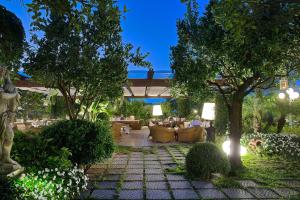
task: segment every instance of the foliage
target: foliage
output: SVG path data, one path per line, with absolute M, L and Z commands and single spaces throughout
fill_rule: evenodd
M 0 66 L 10 67 L 17 67 L 17 63 L 18 63 L 23 53 L 23 50 L 25 34 L 23 26 L 20 19 L 14 14 L 1 5 L 0 6 L 0 28 L 1 26 L 0 33 Z
M 98 102 L 93 102 L 91 106 L 88 111 L 89 113 L 89 120 L 93 121 L 94 122 L 104 120 L 110 120 L 108 119 L 112 116 L 113 110 L 113 109 L 110 102 L 106 101 L 108 102 L 96 101 Z
M 26 65 L 26 69 L 33 75 L 33 78 L 42 83 L 47 87 L 56 88 L 61 92 L 65 100 L 70 119 L 77 119 L 82 113 L 82 119 L 87 113 L 88 110 L 93 102 L 101 100 L 101 101 L 112 100 L 122 96 L 123 91 L 123 87 L 127 79 L 127 68 L 130 62 L 141 66 L 150 66 L 150 63 L 144 61 L 146 56 L 140 53 L 139 47 L 134 54 L 132 51 L 133 47 L 131 44 L 124 44 L 121 35 L 120 17 L 121 15 L 119 9 L 114 0 L 109 0 L 75 1 L 69 0 L 54 6 L 51 1 L 34 1 L 27 5 L 33 14 L 32 19 L 32 30 L 34 33 L 32 40 L 35 46 L 28 51 L 29 58 Z M 64 6 L 56 9 L 57 5 Z M 81 113 L 83 106 L 86 109 Z
M 291 3 L 283 3 L 276 1 L 259 1 L 261 2 L 249 1 L 246 2 L 237 0 L 227 1 L 223 0 L 219 1 L 211 1 L 206 10 L 203 16 L 198 13 L 198 5 L 196 0 L 191 0 L 187 2 L 188 7 L 185 19 L 178 21 L 177 25 L 179 40 L 177 46 L 172 48 L 172 61 L 171 66 L 175 73 L 175 81 L 185 87 L 188 96 L 197 96 L 199 93 L 205 96 L 212 91 L 212 88 L 216 89 L 223 99 L 229 111 L 229 125 L 232 153 L 229 157 L 234 170 L 242 165 L 239 153 L 239 142 L 242 132 L 242 105 L 244 97 L 246 96 L 257 88 L 265 89 L 273 86 L 277 78 L 288 75 L 297 75 L 296 70 L 300 60 L 299 55 L 300 27 L 298 14 L 299 10 L 297 4 Z
M 258 133 L 256 134 L 250 134 L 244 135 L 243 139 L 242 140 L 243 144 L 248 145 L 250 141 L 254 139 L 263 141 L 262 142 L 261 147 L 256 150 L 260 152 L 259 153 L 271 156 L 278 155 L 278 156 L 282 156 L 288 159 L 300 159 L 300 138 L 298 137 L 285 135 L 273 134 L 266 134 Z
M 167 101 L 163 103 L 162 102 L 161 106 L 164 118 L 165 118 L 169 117 L 174 116 L 174 112 L 172 102 L 168 101 Z
M 29 170 L 33 170 L 35 171 L 47 167 L 53 168 L 66 169 L 72 166 L 70 159 L 71 153 L 66 147 L 59 147 L 50 145 L 50 141 L 43 138 L 43 137 L 29 133 L 24 133 L 17 131 L 15 131 L 14 145 L 12 149 L 12 156 L 16 161 L 20 163 L 24 166 Z
M 87 178 L 84 174 L 83 170 L 76 167 L 65 170 L 60 170 L 56 168 L 51 169 L 47 168 L 36 173 L 28 173 L 24 178 L 20 179 L 16 179 L 13 184 L 19 190 L 24 192 L 18 194 L 20 199 L 28 200 L 51 199 L 59 199 L 66 200 L 73 199 L 79 196 L 80 192 L 87 189 Z
M 54 95 L 50 97 L 49 105 L 50 107 L 50 116 L 53 118 L 63 118 L 65 117 L 67 113 L 65 101 L 64 101 L 63 97 L 56 95 Z
M 40 93 L 21 90 L 20 92 L 21 98 L 19 107 L 18 112 L 17 114 L 24 119 L 25 122 L 28 118 L 33 119 L 42 118 L 44 114 L 47 114 L 44 103 L 45 99 L 46 101 L 46 97 L 45 95 Z
M 225 175 L 229 173 L 230 169 L 230 165 L 226 155 L 221 151 L 218 148 L 218 147 L 213 144 L 209 143 L 201 143 L 193 146 L 190 150 L 186 157 L 186 168 L 187 172 L 191 177 L 202 178 L 210 178 L 212 173 L 221 173 Z
M 143 101 L 130 101 L 124 100 L 119 108 L 117 108 L 116 114 L 120 116 L 123 115 L 124 117 L 128 117 L 133 116 L 137 119 L 142 120 L 144 124 L 147 124 L 148 120 L 152 117 L 152 113 L 151 106 L 147 106 Z
M 107 158 L 111 157 L 114 149 L 114 146 L 110 128 L 108 122 L 105 121 L 94 123 L 82 120 L 69 120 L 65 121 L 61 121 L 46 128 L 41 132 L 42 136 L 45 140 L 49 140 L 49 144 L 57 148 L 61 148 L 65 147 L 69 149 L 72 153 L 71 157 L 71 161 L 80 165 L 84 165 L 91 164 L 97 161 Z
M 15 200 L 18 196 L 18 194 L 22 193 L 22 191 L 17 189 L 12 183 L 12 180 L 8 179 L 7 177 L 1 176 L 0 177 L 0 191 L 1 197 L 0 195 L 0 200 Z
M 215 108 L 215 122 L 214 126 L 216 129 L 216 133 L 219 134 L 225 135 L 228 127 L 228 110 L 225 104 L 220 95 L 216 95 L 215 102 L 216 107 Z

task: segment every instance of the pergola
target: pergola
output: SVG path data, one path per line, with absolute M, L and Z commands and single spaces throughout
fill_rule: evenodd
M 136 71 L 129 71 L 128 75 L 128 79 L 127 83 L 123 86 L 124 93 L 124 97 L 129 98 L 171 98 L 170 91 L 170 87 L 173 76 L 170 71 L 153 71 L 155 70 L 143 71 L 138 70 Z M 22 90 L 26 90 L 45 94 L 49 94 L 53 89 L 46 87 L 40 84 L 34 82 L 23 75 L 25 73 L 19 73 L 20 79 L 15 82 L 16 87 Z

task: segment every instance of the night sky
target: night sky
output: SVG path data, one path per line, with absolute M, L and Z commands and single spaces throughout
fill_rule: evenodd
M 126 5 L 128 12 L 125 13 L 122 19 L 122 26 L 123 30 L 122 34 L 124 42 L 133 44 L 136 47 L 141 47 L 142 52 L 149 52 L 150 54 L 147 60 L 151 62 L 155 70 L 170 70 L 170 46 L 176 45 L 177 40 L 176 25 L 176 21 L 183 18 L 186 10 L 186 6 L 178 0 L 120 0 L 118 4 L 122 11 L 125 4 Z M 21 20 L 26 31 L 27 41 L 29 38 L 29 31 L 31 19 L 30 15 L 27 11 L 26 3 L 30 2 L 30 0 L 0 0 L 0 4 L 5 6 L 9 10 L 16 14 Z M 200 8 L 201 12 L 205 9 L 205 6 L 208 2 L 208 0 L 201 0 Z M 144 69 L 131 66 L 128 70 L 142 70 Z

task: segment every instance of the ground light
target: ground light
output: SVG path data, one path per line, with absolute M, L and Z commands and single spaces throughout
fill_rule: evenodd
M 224 152 L 228 155 L 230 155 L 230 144 L 231 144 L 230 140 L 226 140 L 222 145 L 222 148 Z M 243 156 L 247 154 L 247 150 L 244 146 L 240 145 L 240 155 Z

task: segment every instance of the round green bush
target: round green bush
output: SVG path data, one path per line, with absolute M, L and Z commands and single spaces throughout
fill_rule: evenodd
M 221 173 L 225 175 L 229 173 L 230 169 L 230 165 L 229 161 L 227 157 L 223 152 L 218 149 L 218 147 L 211 143 L 200 143 L 193 146 L 188 153 L 186 159 L 186 169 L 189 176 L 196 178 L 202 178 L 206 179 L 210 178 L 212 173 Z
M 91 164 L 97 161 L 107 158 L 111 157 L 114 149 L 114 145 L 113 141 L 110 127 L 107 121 L 103 121 L 95 123 L 83 120 L 67 120 L 59 122 L 48 127 L 42 131 L 42 137 L 47 140 L 48 140 L 50 144 L 59 148 L 65 147 L 69 149 L 72 154 L 70 158 L 72 162 L 80 165 L 84 165 Z

